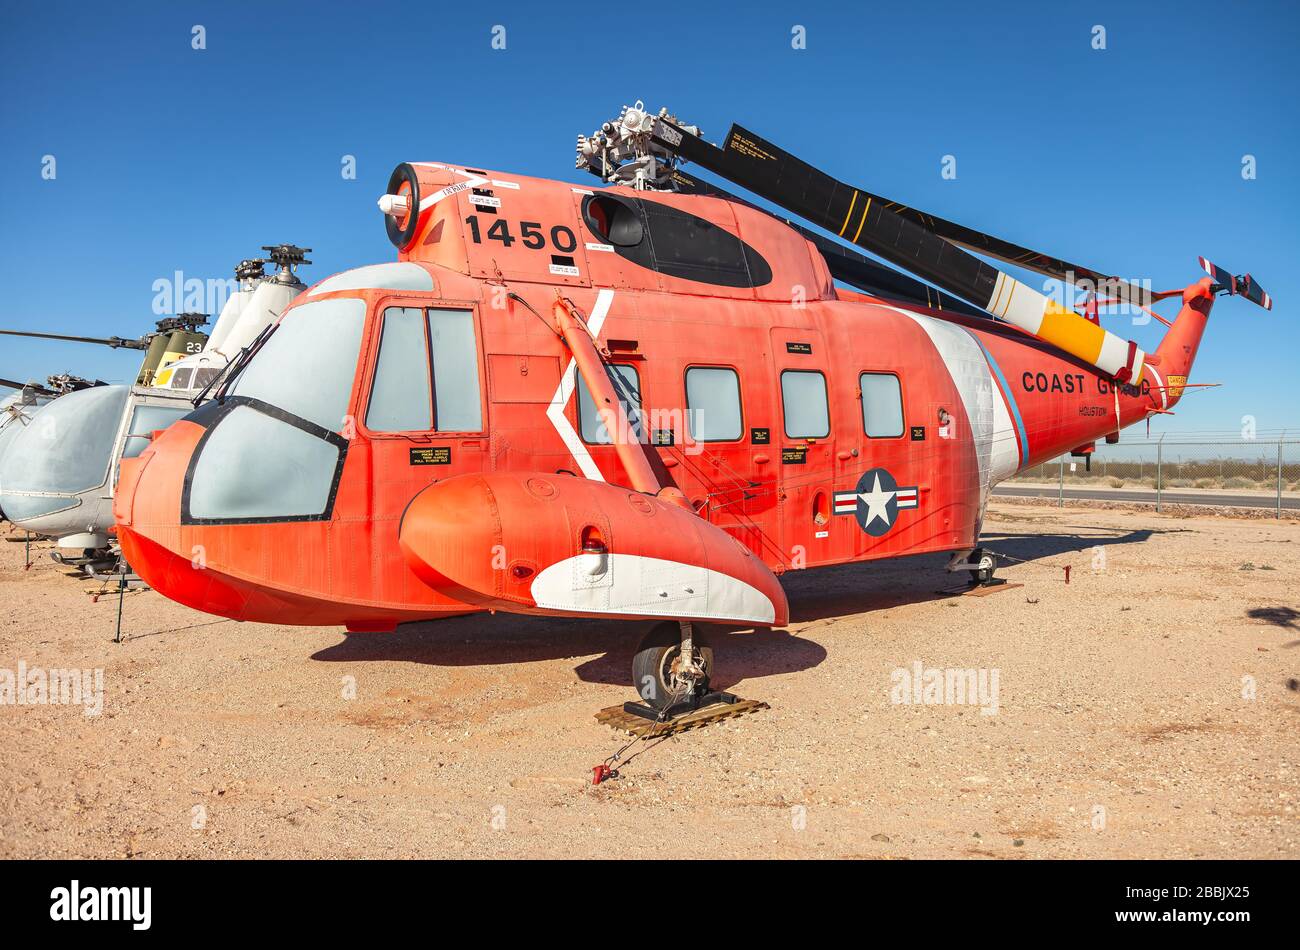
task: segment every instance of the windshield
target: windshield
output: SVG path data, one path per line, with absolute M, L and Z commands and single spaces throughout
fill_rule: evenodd
M 22 492 L 74 494 L 103 485 L 107 478 L 110 460 L 131 388 L 124 386 L 100 386 L 69 394 L 51 402 L 13 440 L 6 451 L 0 481 L 5 492 Z
M 366 304 L 360 299 L 334 299 L 308 303 L 289 310 L 279 325 L 254 355 L 230 391 L 231 395 L 258 399 L 331 431 L 339 431 L 343 426 L 357 365 Z

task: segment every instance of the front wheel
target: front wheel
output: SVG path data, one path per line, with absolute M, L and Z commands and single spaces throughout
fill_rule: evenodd
M 680 624 L 667 620 L 654 626 L 641 641 L 632 663 L 634 685 L 644 702 L 655 709 L 662 710 L 690 696 L 698 689 L 706 689 L 713 670 L 713 649 L 704 642 L 702 628 L 695 624 L 692 633 L 693 650 L 700 673 L 682 670 Z
M 976 566 L 971 572 L 973 581 L 979 585 L 986 585 L 992 582 L 996 568 L 996 557 L 990 552 L 982 548 L 976 548 L 967 559 Z

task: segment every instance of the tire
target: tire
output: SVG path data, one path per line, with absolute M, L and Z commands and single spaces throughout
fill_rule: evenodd
M 996 569 L 996 556 L 982 548 L 975 548 L 968 559 L 971 563 L 981 564 L 987 561 L 988 567 L 981 566 L 971 571 L 973 582 L 979 585 L 989 584 L 993 579 Z
M 633 684 L 644 703 L 660 711 L 675 702 L 686 698 L 688 694 L 672 681 L 671 671 L 680 651 L 680 629 L 677 622 L 666 621 L 655 625 L 642 640 L 632 661 Z M 705 671 L 704 687 L 714 668 L 713 650 L 704 639 L 701 625 L 695 624 L 693 632 L 693 642 Z

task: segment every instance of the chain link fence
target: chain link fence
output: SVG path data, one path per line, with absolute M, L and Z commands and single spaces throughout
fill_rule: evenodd
M 1067 455 L 1024 469 L 1005 482 L 1003 493 L 1014 494 L 1017 485 L 1027 494 L 1044 495 L 1043 488 L 1054 488 L 1059 502 L 1100 490 L 1115 494 L 1117 500 L 1156 504 L 1157 508 L 1166 503 L 1275 508 L 1279 518 L 1284 509 L 1300 509 L 1300 439 L 1193 441 L 1170 436 L 1145 440 L 1126 440 L 1113 446 L 1098 442 L 1090 459 Z

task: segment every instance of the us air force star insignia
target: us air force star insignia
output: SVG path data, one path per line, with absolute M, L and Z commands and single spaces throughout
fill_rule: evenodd
M 896 521 L 898 510 L 918 507 L 918 492 L 915 486 L 900 488 L 890 473 L 885 468 L 874 468 L 864 473 L 853 491 L 835 491 L 835 514 L 854 514 L 862 529 L 874 537 L 880 537 L 887 533 Z

